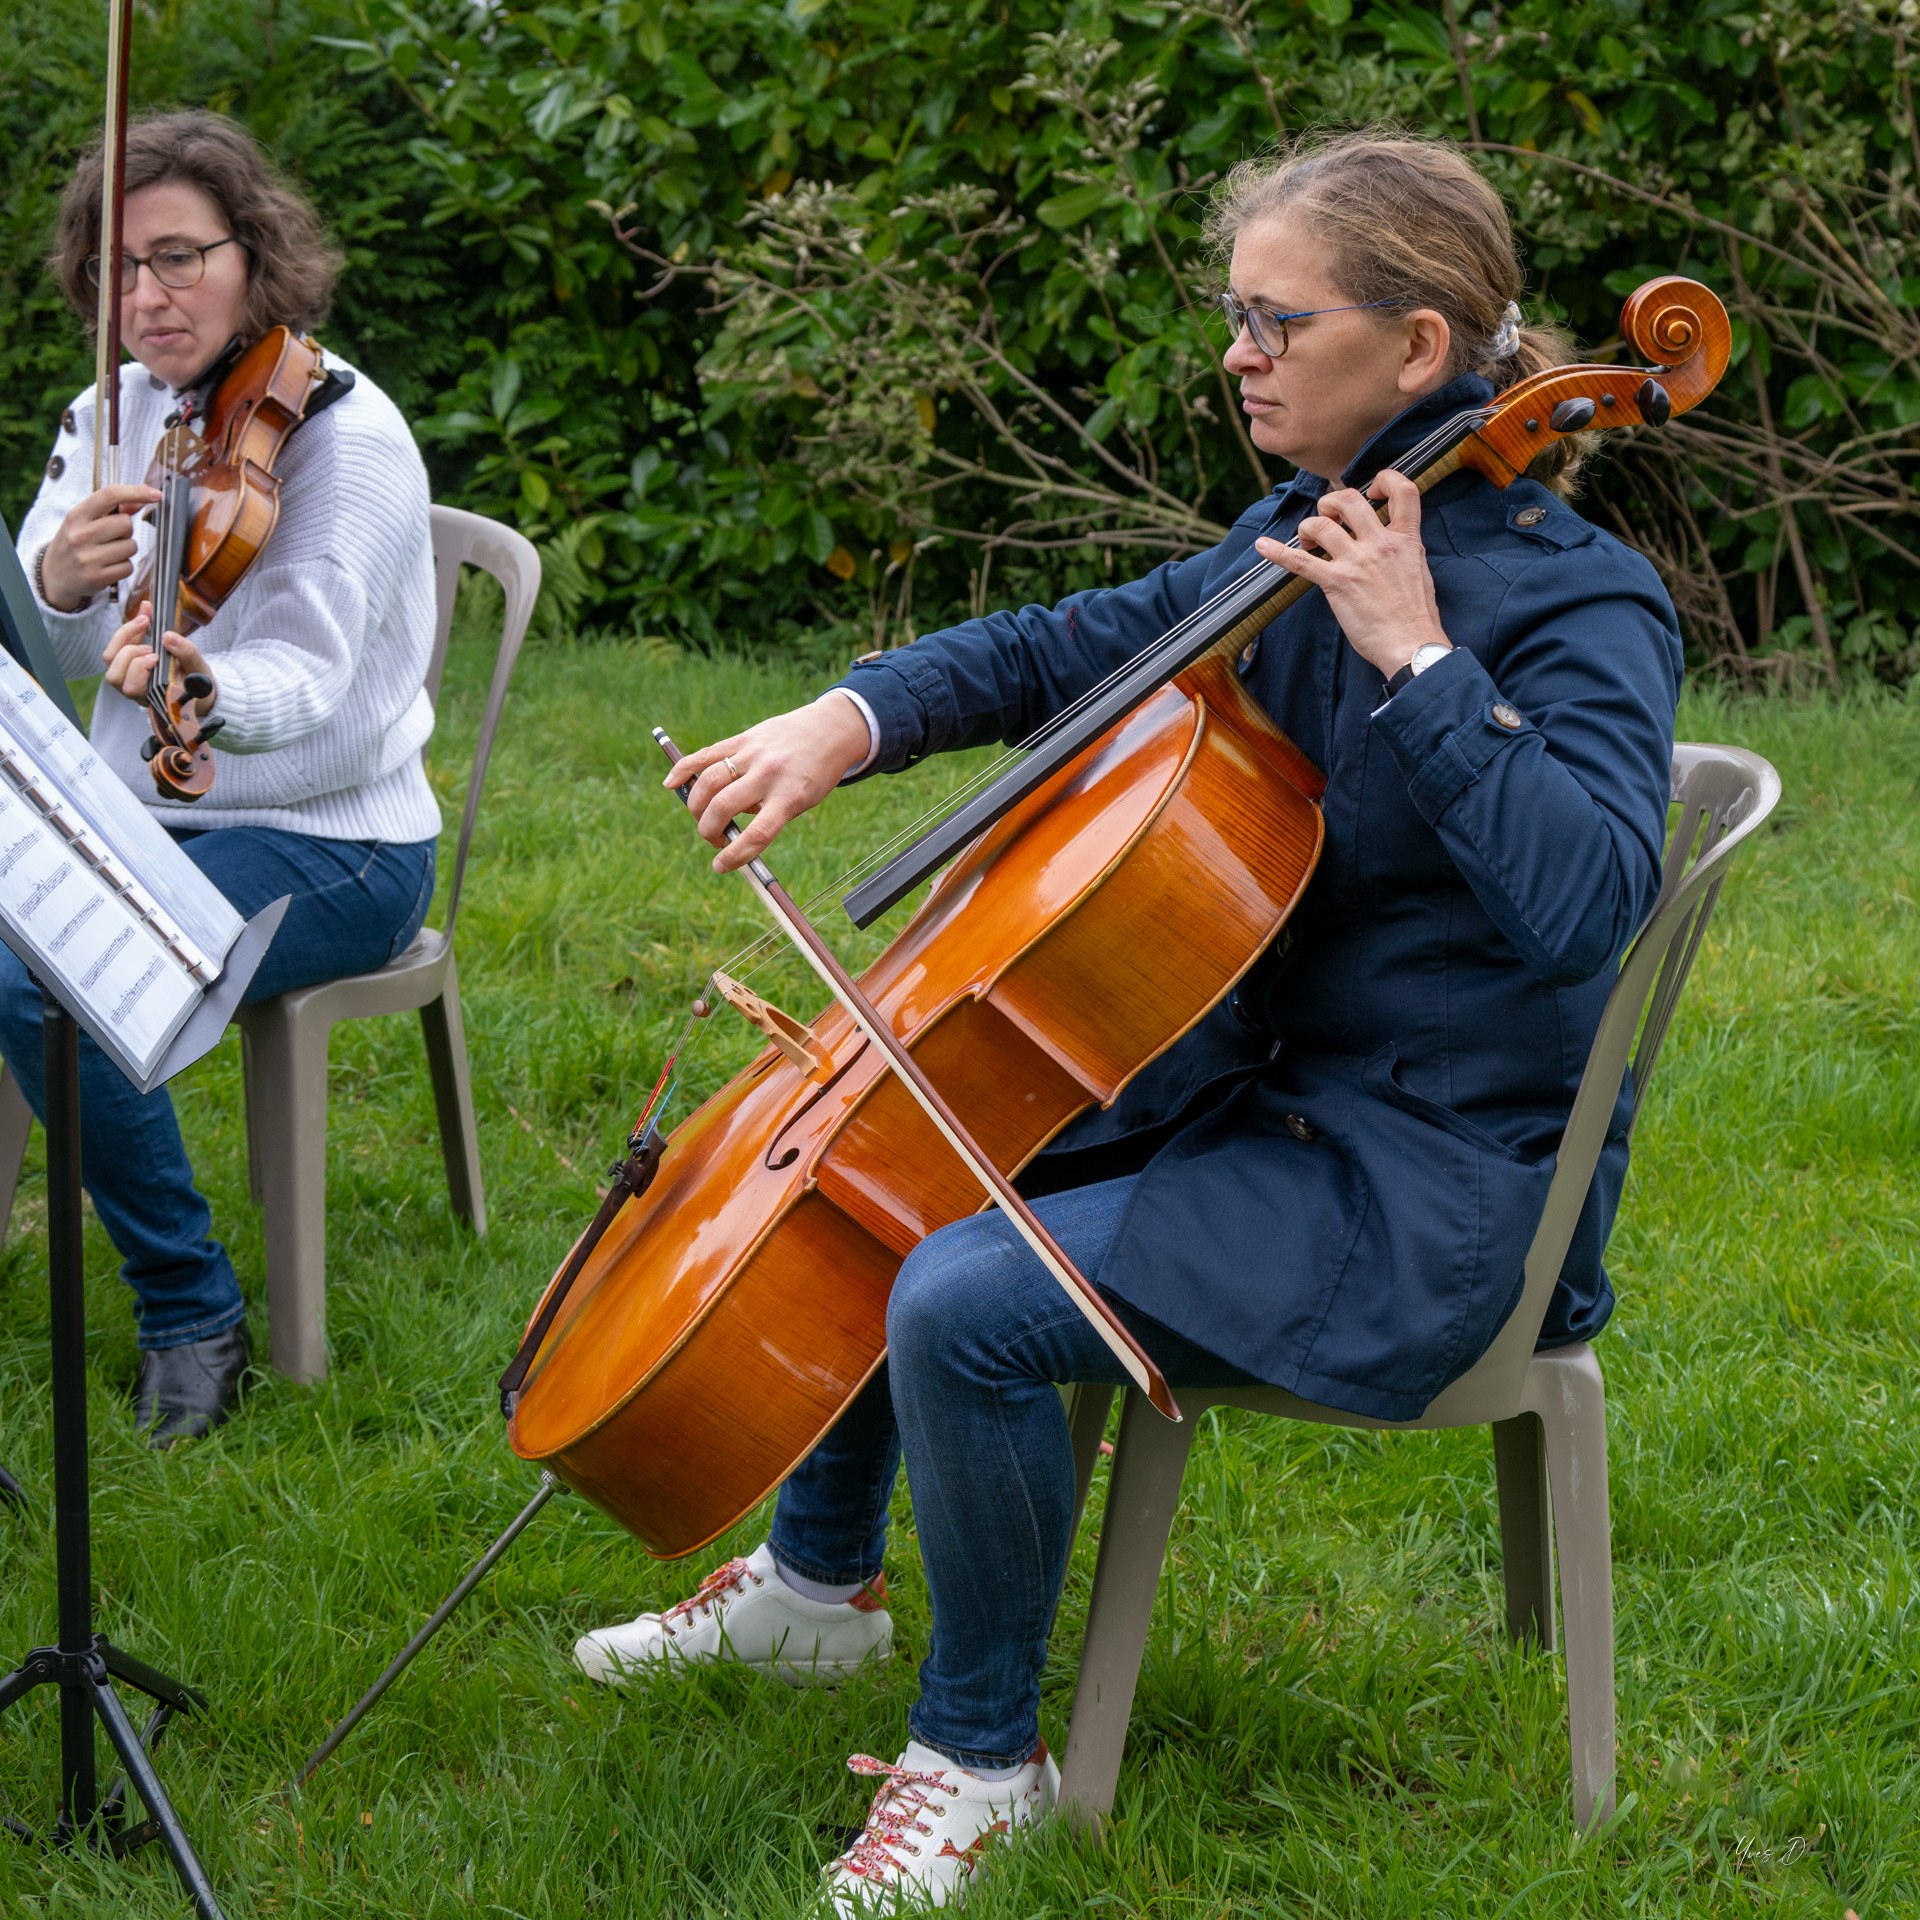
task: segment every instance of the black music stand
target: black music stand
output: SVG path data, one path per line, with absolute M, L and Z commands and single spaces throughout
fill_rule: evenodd
M 162 1840 L 202 1920 L 223 1920 L 212 1889 L 154 1769 L 150 1753 L 173 1715 L 206 1707 L 204 1696 L 124 1652 L 93 1631 L 86 1389 L 78 1022 L 43 981 L 49 1255 L 56 1534 L 58 1644 L 33 1649 L 0 1683 L 0 1712 L 43 1684 L 60 1688 L 62 1812 L 46 1839 L 63 1846 L 84 1835 L 117 1857 L 155 1838 Z M 178 1034 L 149 1084 L 156 1085 L 205 1054 L 223 1033 L 285 912 L 284 895 L 249 921 L 228 955 L 225 969 Z M 97 1791 L 93 1720 L 98 1715 L 126 1773 L 102 1800 Z M 155 1702 L 143 1732 L 137 1732 L 112 1687 L 117 1678 Z M 148 1817 L 137 1824 L 121 1818 L 128 1781 L 138 1794 Z M 29 1841 L 42 1838 L 18 1820 L 0 1817 L 9 1831 Z

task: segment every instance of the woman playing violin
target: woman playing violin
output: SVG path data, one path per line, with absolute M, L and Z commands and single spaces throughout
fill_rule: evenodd
M 1395 467 L 1434 426 L 1564 355 L 1555 337 L 1519 324 L 1521 275 L 1504 207 L 1459 154 L 1424 142 L 1349 136 L 1280 161 L 1244 164 L 1222 186 L 1213 225 L 1231 255 L 1227 354 L 1255 445 L 1298 471 L 1240 516 L 1221 545 L 1121 587 L 966 622 L 860 664 L 821 699 L 689 755 L 673 768 L 724 871 L 740 866 L 844 779 L 993 739 L 1019 741 L 1262 557 L 1315 584 L 1242 654 L 1244 684 L 1326 776 L 1324 856 L 1300 909 L 1234 993 L 1104 1110 L 1074 1123 L 1022 1178 L 1042 1220 L 1154 1358 L 1171 1387 L 1270 1382 L 1332 1407 L 1387 1419 L 1412 1418 L 1484 1352 L 1517 1299 L 1557 1145 L 1619 957 L 1657 897 L 1681 656 L 1675 614 L 1652 568 L 1534 477 L 1500 490 L 1462 470 L 1423 496 Z M 1070 1547 L 1075 1479 L 1059 1383 L 1122 1380 L 1108 1349 L 996 1211 L 936 1231 L 905 1259 L 890 1297 L 887 1362 L 780 1492 L 769 1540 L 676 1608 L 587 1634 L 575 1657 L 599 1681 L 727 1658 L 790 1677 L 831 1677 L 891 1651 L 883 1569 L 889 1498 L 903 1454 L 934 1614 L 906 1751 L 883 1776 L 865 1831 L 827 1874 L 835 1909 L 960 1898 L 990 1835 L 1043 1815 L 1057 1787 L 1038 1724 L 1039 1676 Z M 1545 1325 L 1548 1345 L 1592 1336 L 1613 1305 L 1600 1257 L 1627 1164 L 1623 1107 Z
M 146 608 L 129 620 L 117 596 L 152 537 L 142 514 L 160 495 L 139 482 L 90 489 L 98 395 L 91 387 L 72 402 L 18 544 L 60 663 L 74 677 L 105 671 L 91 726 L 94 745 L 243 915 L 290 894 L 289 910 L 247 993 L 250 1000 L 376 968 L 407 947 L 431 898 L 439 815 L 420 757 L 434 718 L 423 684 L 436 623 L 426 475 L 404 419 L 375 385 L 328 354 L 330 379 L 280 457 L 281 515 L 266 551 L 214 617 L 191 638 L 161 633 L 176 672 L 206 676 L 201 718 L 221 720 L 218 785 L 194 805 L 160 799 L 142 756 L 156 639 Z M 185 112 L 135 123 L 127 134 L 123 258 L 100 260 L 100 155 L 84 158 L 64 198 L 53 266 L 74 309 L 91 321 L 101 274 L 116 275 L 129 362 L 119 369 L 122 437 L 143 464 L 171 415 L 210 382 L 230 353 L 280 324 L 302 331 L 322 319 L 339 262 L 310 206 L 276 179 L 249 134 L 218 115 Z M 250 1354 L 241 1289 L 199 1194 L 167 1092 L 141 1096 L 83 1039 L 83 1177 L 135 1296 L 141 1358 L 135 1414 L 156 1447 L 209 1430 L 232 1410 Z M 37 1112 L 41 1107 L 40 997 L 13 956 L 0 954 L 0 1049 Z

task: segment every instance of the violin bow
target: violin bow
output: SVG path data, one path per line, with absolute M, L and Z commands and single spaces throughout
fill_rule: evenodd
M 133 0 L 109 0 L 106 99 L 102 153 L 101 204 L 98 240 L 99 277 L 96 334 L 96 398 L 93 458 L 93 489 L 118 484 L 120 477 L 120 392 L 119 369 L 122 347 L 120 274 L 124 237 L 125 162 Z
M 739 869 L 769 914 L 807 960 L 833 996 L 887 1061 L 948 1143 L 1037 1258 L 1088 1321 L 1132 1381 L 1162 1415 L 1176 1423 L 1183 1417 L 1160 1370 L 1011 1184 L 974 1141 L 962 1121 L 762 860 L 756 859 Z M 652 735 L 672 764 L 683 757 L 671 739 L 657 726 Z M 691 795 L 691 781 L 675 790 L 684 803 Z M 735 839 L 739 830 L 730 823 L 726 838 Z
M 1657 428 L 1710 395 L 1729 363 L 1731 336 L 1726 309 L 1710 288 L 1671 274 L 1645 283 L 1625 302 L 1620 329 L 1625 344 L 1654 365 L 1571 364 L 1549 368 L 1517 383 L 1485 406 L 1456 414 L 1402 458 L 1399 467 L 1423 492 L 1463 467 L 1474 470 L 1502 489 L 1521 476 L 1546 448 L 1574 433 L 1635 425 Z M 856 926 L 864 928 L 950 860 L 1014 806 L 1165 684 L 1214 649 L 1238 651 L 1313 587 L 1304 579 L 1260 558 L 1204 604 L 1037 734 L 1020 760 L 847 894 L 843 904 Z

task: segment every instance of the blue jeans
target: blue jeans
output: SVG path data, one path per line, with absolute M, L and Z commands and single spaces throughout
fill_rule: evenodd
M 135 1294 L 139 1345 L 154 1350 L 208 1338 L 239 1325 L 245 1312 L 238 1282 L 224 1247 L 210 1237 L 211 1212 L 197 1188 L 167 1090 L 141 1096 L 84 1033 L 79 1043 L 83 1181 L 100 1220 L 123 1259 L 122 1275 Z M 244 997 L 248 1002 L 377 968 L 406 948 L 424 919 L 433 888 L 435 842 L 400 845 L 332 840 L 259 827 L 239 826 L 203 831 L 169 831 L 242 916 L 249 917 L 283 894 L 292 896 L 286 914 Z M 0 1050 L 36 1115 L 44 1119 L 42 997 L 13 953 L 0 948 Z
M 1004 1767 L 1026 1761 L 1038 1742 L 1039 1677 L 1071 1546 L 1075 1485 L 1069 1430 L 1057 1386 L 1075 1381 L 1120 1384 L 1124 1376 L 1104 1343 L 997 1211 L 968 1217 L 928 1237 L 902 1264 L 888 1310 L 889 1360 L 781 1490 L 770 1540 L 776 1559 L 801 1576 L 839 1585 L 872 1578 L 882 1567 L 890 1492 L 903 1452 L 933 1611 L 933 1633 L 909 1727 L 913 1737 L 965 1766 Z M 1136 1182 L 1131 1176 L 1034 1200 L 1037 1213 L 1082 1272 L 1095 1280 Z M 1113 1307 L 1175 1388 L 1245 1384 L 1251 1376 L 1109 1296 Z

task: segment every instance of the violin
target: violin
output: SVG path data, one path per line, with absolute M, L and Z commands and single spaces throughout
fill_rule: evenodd
M 146 482 L 161 493 L 153 552 L 128 594 L 128 614 L 150 603 L 156 663 L 146 695 L 151 734 L 141 747 L 162 798 L 193 802 L 212 788 L 215 765 L 209 743 L 224 722 L 198 718 L 197 703 L 214 690 L 203 674 L 176 675 L 161 638 L 168 629 L 187 635 L 207 623 L 255 563 L 278 522 L 280 483 L 273 462 L 328 377 L 318 344 L 281 325 L 244 349 L 237 340 L 200 382 L 206 401 L 190 400 L 168 424 L 150 464 Z M 110 13 L 99 237 L 102 263 L 96 319 L 96 422 L 93 481 L 95 491 L 120 479 L 119 369 L 122 353 L 119 263 L 122 257 L 132 0 L 113 0 Z
M 500 1388 L 510 1444 L 669 1559 L 695 1551 L 754 1508 L 817 1443 L 884 1359 L 886 1298 L 901 1261 L 928 1234 L 992 1201 L 1026 1237 L 1009 1178 L 1087 1106 L 1105 1102 L 1212 1009 L 1280 931 L 1311 877 L 1322 846 L 1321 776 L 1242 686 L 1234 656 L 1312 585 L 1262 559 L 1044 730 L 1019 761 L 844 900 L 862 925 L 940 866 L 947 869 L 905 928 L 855 982 L 759 860 L 740 871 L 830 989 L 834 1004 L 807 1026 L 724 980 L 721 995 L 768 1035 L 768 1048 L 667 1137 L 654 1119 L 666 1073 L 635 1127 L 598 1212 L 542 1295 Z M 1423 491 L 1464 467 L 1505 488 L 1557 438 L 1617 426 L 1658 426 L 1707 397 L 1727 368 L 1731 336 L 1724 307 L 1704 285 L 1666 275 L 1627 301 L 1621 335 L 1653 364 L 1552 367 L 1442 424 L 1398 465 Z M 1101 1323 L 1104 1302 L 1062 1256 L 1048 1268 L 1164 1415 L 1179 1416 L 1152 1362 Z
M 146 481 L 162 496 L 153 513 L 157 532 L 147 567 L 133 585 L 128 611 L 149 603 L 155 608 L 154 629 L 190 634 L 208 623 L 258 559 L 278 522 L 281 483 L 273 464 L 328 376 L 318 344 L 279 325 L 244 350 L 232 347 L 202 384 L 204 410 L 191 397 L 169 423 L 155 451 Z M 214 762 L 209 742 L 224 722 L 198 719 L 196 703 L 214 690 L 200 673 L 175 675 L 173 658 L 159 645 L 146 696 L 152 735 L 142 748 L 162 797 L 190 801 L 205 795 L 214 782 Z

